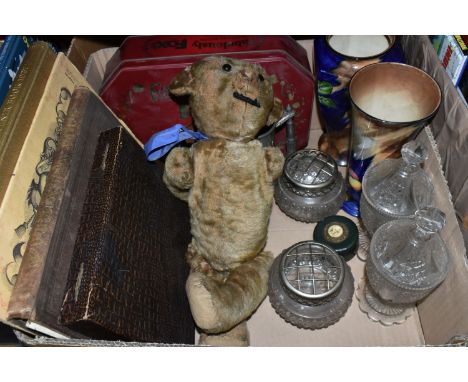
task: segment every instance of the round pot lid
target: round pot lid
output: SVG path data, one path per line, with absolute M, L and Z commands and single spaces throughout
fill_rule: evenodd
M 279 266 L 280 276 L 285 287 L 291 292 L 299 297 L 310 299 L 321 299 L 331 295 L 337 291 L 341 286 L 344 278 L 344 263 L 334 250 L 323 244 L 312 241 L 305 241 L 296 244 L 289 248 L 283 255 Z
M 356 224 L 350 219 L 344 216 L 334 215 L 335 216 L 330 216 L 317 223 L 313 233 L 313 239 L 318 242 L 323 243 L 334 249 L 337 253 L 345 258 L 345 260 L 349 260 L 355 252 L 359 241 L 359 233 Z
M 334 182 L 338 171 L 336 163 L 332 157 L 318 150 L 312 149 L 304 149 L 296 152 L 287 157 L 284 168 L 284 173 L 287 179 L 294 184 L 299 187 L 310 189 L 319 189 L 328 186 Z

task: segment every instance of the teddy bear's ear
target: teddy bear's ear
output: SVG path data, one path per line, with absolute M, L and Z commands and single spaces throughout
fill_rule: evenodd
M 282 103 L 280 99 L 274 97 L 274 102 L 273 107 L 269 115 L 267 123 L 267 127 L 279 120 L 282 115 L 283 111 Z
M 191 85 L 194 79 L 191 70 L 191 66 L 188 66 L 182 71 L 174 78 L 169 86 L 169 92 L 176 96 L 180 96 L 192 94 L 192 89 Z

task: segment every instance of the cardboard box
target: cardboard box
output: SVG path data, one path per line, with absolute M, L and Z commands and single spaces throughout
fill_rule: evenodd
M 442 166 L 451 194 L 457 220 L 464 239 L 465 247 L 468 247 L 468 182 L 466 182 L 466 170 L 465 165 L 468 161 L 468 107 L 453 84 L 431 45 L 427 36 L 402 36 L 402 42 L 409 64 L 416 66 L 424 70 L 435 79 L 441 88 L 442 94 L 442 102 L 439 110 L 430 125 L 440 153 Z
M 90 37 L 82 36 L 78 36 L 73 38 L 68 49 L 67 54 L 68 58 L 82 74 L 84 70 L 91 54 L 99 50 L 109 47 L 109 46 L 106 42 L 97 40 Z
M 251 346 L 406 346 L 439 345 L 448 343 L 453 339 L 459 340 L 468 334 L 468 306 L 465 302 L 468 285 L 468 270 L 466 262 L 466 251 L 451 199 L 449 188 L 442 172 L 441 157 L 430 128 L 426 127 L 416 138 L 428 148 L 429 157 L 424 166 L 432 180 L 436 191 L 436 205 L 447 214 L 447 223 L 442 232 L 442 236 L 446 242 L 451 257 L 451 268 L 447 279 L 438 289 L 419 305 L 410 318 L 402 324 L 387 327 L 369 320 L 366 314 L 360 311 L 355 295 L 351 305 L 345 316 L 336 324 L 327 328 L 313 331 L 297 328 L 287 323 L 276 314 L 267 298 L 249 320 L 248 325 L 250 333 Z M 286 248 L 299 241 L 311 239 L 315 224 L 300 223 L 287 217 L 275 204 L 270 221 L 266 249 L 271 251 L 277 256 Z M 22 340 L 32 345 L 125 346 L 156 345 L 146 344 L 98 341 L 58 340 L 42 337 L 33 339 L 27 338 Z M 321 128 L 314 105 L 310 130 L 309 147 L 316 147 Z M 356 288 L 363 275 L 365 264 L 356 257 L 348 263 L 351 267 Z M 300 42 L 306 49 L 312 62 L 313 41 L 305 40 Z M 90 65 L 105 66 L 105 55 L 101 55 L 101 60 L 91 57 Z M 440 126 L 432 126 L 432 130 L 438 130 Z M 441 119 L 433 122 L 441 124 Z M 89 68 L 90 72 L 94 70 L 98 68 Z

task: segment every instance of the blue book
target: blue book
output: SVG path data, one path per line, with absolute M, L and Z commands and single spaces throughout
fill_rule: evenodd
M 28 48 L 33 40 L 31 37 L 25 36 L 18 36 L 15 35 L 11 36 L 7 36 L 0 48 L 0 107 L 3 102 L 10 87 L 19 68 Z

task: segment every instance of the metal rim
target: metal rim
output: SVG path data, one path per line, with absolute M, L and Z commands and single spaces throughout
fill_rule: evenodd
M 282 256 L 279 268 L 280 277 L 285 287 L 293 293 L 307 299 L 313 300 L 322 299 L 335 293 L 341 286 L 343 282 L 345 270 L 345 262 L 332 248 L 324 244 L 310 240 L 297 243 L 286 250 L 282 255 Z M 330 256 L 333 260 L 340 272 L 339 277 L 335 284 L 330 289 L 323 293 L 311 294 L 303 292 L 293 286 L 286 276 L 284 271 L 286 260 L 291 253 L 296 250 L 296 253 L 292 256 L 297 256 L 303 254 L 297 252 L 297 248 L 302 246 L 309 246 L 310 254 Z M 301 281 L 312 281 L 313 288 L 315 291 L 315 281 L 327 281 L 329 285 L 330 279 L 316 279 L 313 277 L 312 279 L 300 280 L 301 279 L 295 280 L 300 284 Z M 313 247 L 317 248 L 321 248 L 321 252 L 314 253 L 312 250 Z
M 313 189 L 317 189 L 325 187 L 331 184 L 335 180 L 338 169 L 335 161 L 332 157 L 327 154 L 315 149 L 303 149 L 291 154 L 286 157 L 284 168 L 284 174 L 287 179 L 292 183 L 297 186 L 302 188 Z M 295 179 L 293 175 L 288 171 L 288 166 L 292 160 L 300 161 L 305 156 L 313 156 L 312 162 L 310 163 L 309 168 L 317 161 L 321 161 L 323 164 L 317 173 L 312 176 L 314 176 L 314 180 L 318 177 L 320 173 L 324 172 L 328 175 L 328 179 L 318 184 L 305 184 Z M 329 166 L 328 170 L 331 172 L 327 172 L 326 166 Z
M 439 110 L 442 100 L 442 91 L 440 86 L 433 77 L 423 70 L 411 65 L 394 62 L 380 62 L 368 65 L 358 70 L 353 76 L 348 86 L 349 92 L 349 97 L 352 105 L 367 118 L 375 123 L 384 125 L 390 128 L 393 127 L 404 127 L 422 124 L 432 119 Z M 376 65 L 380 66 L 384 65 L 405 68 L 409 69 L 421 74 L 432 83 L 435 84 L 435 87 L 438 91 L 438 103 L 434 109 L 430 113 L 423 117 L 415 120 L 398 122 L 385 120 L 371 115 L 358 106 L 354 100 L 352 95 L 353 91 L 352 85 L 367 71 L 372 70 Z

